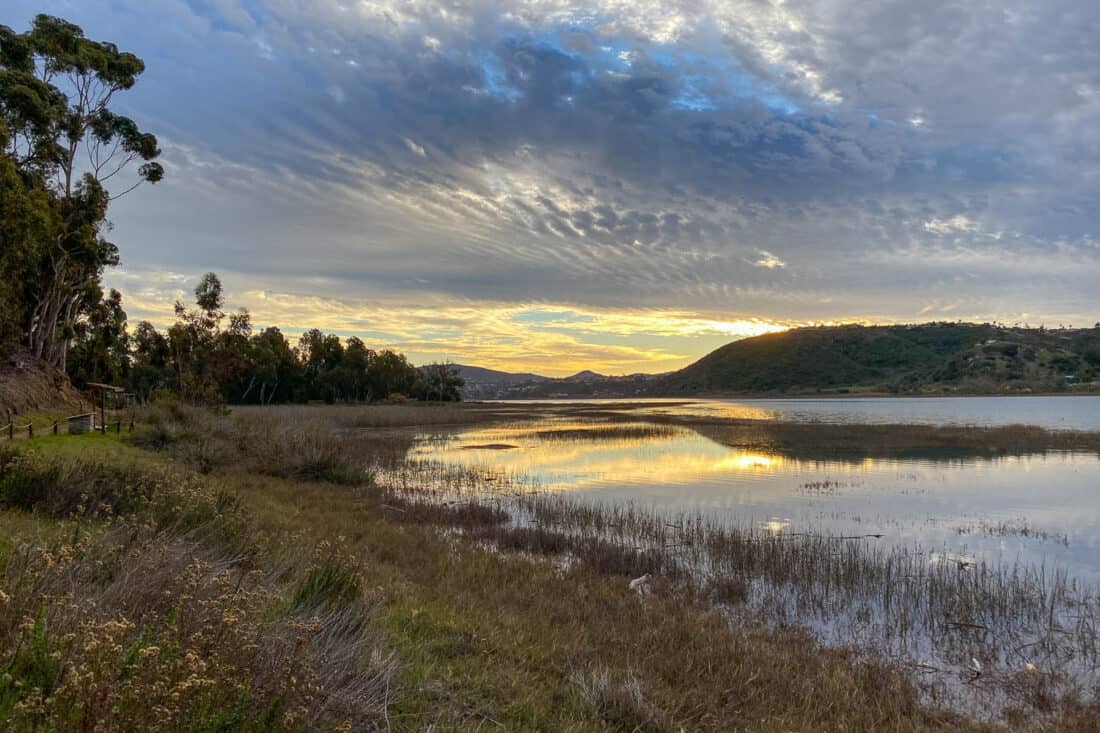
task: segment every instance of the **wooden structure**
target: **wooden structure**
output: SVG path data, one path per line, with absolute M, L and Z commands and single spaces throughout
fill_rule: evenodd
M 94 412 L 82 415 L 74 416 L 67 418 L 67 430 L 68 434 L 73 435 L 83 434 L 94 430 Z M 56 426 L 54 432 L 56 433 Z
M 117 407 L 117 403 L 120 397 L 125 398 L 127 394 L 123 388 L 106 384 L 89 382 L 87 386 L 93 390 L 93 409 L 98 401 L 99 408 L 99 422 L 97 426 L 94 421 L 94 409 L 93 412 L 93 423 L 92 430 L 98 428 L 102 433 L 106 433 L 106 428 L 107 424 L 106 419 L 107 399 L 108 395 L 112 395 L 113 407 Z

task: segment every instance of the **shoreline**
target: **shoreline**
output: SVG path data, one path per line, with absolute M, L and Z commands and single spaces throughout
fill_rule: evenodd
M 547 397 L 479 399 L 464 400 L 466 404 L 546 403 L 557 403 L 603 401 L 622 401 L 666 400 L 676 402 L 689 402 L 711 400 L 817 400 L 844 399 L 921 399 L 944 398 L 974 399 L 979 398 L 1076 397 L 1100 397 L 1100 390 L 1094 391 L 1064 392 L 993 393 L 938 393 L 900 394 L 884 392 L 815 393 L 703 392 L 689 396 L 679 395 L 658 395 Z

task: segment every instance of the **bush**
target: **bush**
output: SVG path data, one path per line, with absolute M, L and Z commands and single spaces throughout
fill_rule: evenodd
M 202 483 L 193 475 L 168 467 L 137 462 L 113 463 L 106 460 L 49 458 L 33 452 L 22 452 L 8 448 L 0 451 L 0 505 L 10 508 L 43 512 L 56 517 L 98 519 L 141 512 L 156 530 L 193 531 L 201 528 L 224 545 L 234 545 L 240 534 L 237 496 Z
M 278 574 L 261 571 L 249 560 L 257 550 L 234 496 L 194 474 L 155 464 L 60 459 L 0 447 L 0 501 L 8 506 L 76 517 L 112 517 L 110 521 L 78 526 L 44 546 L 39 535 L 15 538 L 0 565 L 0 654 L 6 668 L 0 678 L 0 730 L 186 730 L 251 731 L 377 729 L 384 719 L 395 666 L 383 651 L 368 624 L 355 567 L 322 542 L 325 558 L 287 593 L 278 583 Z M 292 613 L 286 613 L 288 597 L 293 598 Z
M 351 485 L 369 483 L 373 480 L 373 472 L 356 464 L 350 457 L 347 447 L 334 433 L 332 427 L 320 422 L 288 423 L 271 418 L 255 417 L 236 421 L 241 453 L 245 454 L 252 469 L 263 474 L 303 480 L 324 481 Z

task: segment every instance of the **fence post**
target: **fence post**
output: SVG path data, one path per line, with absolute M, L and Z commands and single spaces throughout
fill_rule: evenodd
M 59 421 L 55 420 L 52 427 L 52 432 L 54 436 L 58 435 L 59 425 Z

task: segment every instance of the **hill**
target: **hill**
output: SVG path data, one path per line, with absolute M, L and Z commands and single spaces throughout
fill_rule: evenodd
M 588 382 L 597 382 L 609 379 L 610 378 L 590 370 L 583 370 L 570 376 L 563 378 L 562 381 L 567 382 L 579 382 L 583 383 Z
M 1100 328 L 1059 330 L 1012 328 L 987 324 L 933 323 L 918 325 L 808 327 L 736 341 L 714 351 L 685 368 L 657 380 L 653 394 L 674 395 L 723 392 L 764 393 L 797 393 L 875 391 L 903 393 L 974 393 L 1056 391 L 1076 386 L 1093 386 L 1100 377 Z
M 27 349 L 19 347 L 5 352 L 6 356 L 0 360 L 0 423 L 6 424 L 13 415 L 23 415 L 36 412 L 77 412 L 91 408 L 90 404 L 74 389 L 66 375 L 37 358 Z
M 638 374 L 619 376 L 609 376 L 586 370 L 561 378 L 548 377 L 530 373 L 512 373 L 465 365 L 456 365 L 465 382 L 462 392 L 465 399 L 522 399 L 555 398 L 622 397 L 646 395 L 656 375 Z
M 545 381 L 550 378 L 531 373 L 514 373 L 467 365 L 455 365 L 459 374 L 467 384 L 482 385 L 509 385 L 530 382 Z

